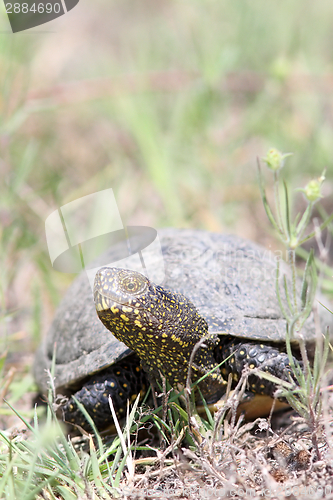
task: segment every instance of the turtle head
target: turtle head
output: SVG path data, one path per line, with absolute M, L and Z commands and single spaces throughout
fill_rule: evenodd
M 193 348 L 202 337 L 208 335 L 208 329 L 206 321 L 201 317 L 193 303 L 181 294 L 173 292 L 153 283 L 145 276 L 135 271 L 115 268 L 104 267 L 99 270 L 95 277 L 94 290 L 94 297 L 97 314 L 103 323 L 113 334 L 117 338 L 138 354 L 146 370 L 157 376 L 160 371 L 164 373 L 172 385 L 183 384 L 186 379 L 190 358 Z M 207 354 L 207 360 L 212 358 L 213 347 L 216 343 L 214 336 L 208 337 L 204 348 L 199 349 L 200 364 L 207 364 L 207 368 L 211 369 L 213 363 L 203 360 Z
M 149 280 L 143 275 L 134 271 L 123 269 L 103 267 L 96 274 L 94 285 L 94 298 L 97 312 L 104 310 L 109 308 L 119 306 L 122 311 L 125 306 L 125 313 L 127 306 L 146 307 L 146 302 L 152 294 Z

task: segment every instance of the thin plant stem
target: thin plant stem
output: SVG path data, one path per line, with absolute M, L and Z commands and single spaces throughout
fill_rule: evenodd
M 274 196 L 276 209 L 277 219 L 278 225 L 280 228 L 281 233 L 285 235 L 286 234 L 285 229 L 283 222 L 281 207 L 279 189 L 279 176 L 278 171 L 274 171 Z

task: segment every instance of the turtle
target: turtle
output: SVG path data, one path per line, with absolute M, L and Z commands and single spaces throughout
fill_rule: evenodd
M 93 292 L 85 272 L 76 278 L 60 304 L 48 333 L 37 353 L 34 368 L 35 379 L 41 393 L 46 393 L 53 358 L 54 362 L 54 385 L 57 393 L 66 396 L 61 409 L 63 420 L 86 429 L 90 428 L 85 416 L 79 409 L 73 396 L 84 405 L 99 430 L 106 428 L 113 424 L 109 404 L 111 395 L 118 419 L 125 416 L 128 402 L 146 394 L 150 383 L 156 386 L 158 379 L 164 376 L 174 388 L 179 389 L 185 386 L 191 359 L 191 381 L 198 381 L 201 394 L 208 403 L 214 403 L 223 396 L 229 377 L 235 385 L 245 369 L 258 367 L 283 380 L 293 381 L 293 374 L 285 347 L 286 323 L 276 296 L 276 278 L 277 256 L 261 246 L 238 236 L 199 230 L 166 228 L 158 231 L 164 263 L 164 278 L 162 283 L 156 284 L 143 274 L 130 269 L 115 267 L 103 267 L 97 272 Z M 264 415 L 271 408 L 277 385 L 252 373 L 247 380 L 247 393 L 254 395 L 255 416 Z M 313 344 L 315 336 L 314 318 L 312 312 L 303 327 L 303 336 L 308 344 Z M 281 260 L 280 274 L 290 280 L 289 267 Z M 296 339 L 293 344 L 295 364 L 301 366 Z M 104 262 L 112 262 L 114 250 L 109 249 Z M 155 258 L 148 250 L 144 253 L 146 264 Z M 287 309 L 282 293 L 282 302 Z

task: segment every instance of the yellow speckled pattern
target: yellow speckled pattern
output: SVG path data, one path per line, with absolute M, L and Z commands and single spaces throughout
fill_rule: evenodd
M 199 314 L 192 302 L 182 295 L 165 289 L 152 283 L 144 276 L 134 271 L 111 268 L 103 268 L 96 274 L 94 290 L 94 298 L 97 312 L 100 319 L 109 330 L 139 356 L 143 366 L 152 377 L 158 377 L 161 371 L 173 386 L 184 385 L 186 381 L 191 353 L 197 342 L 206 336 L 205 344 L 199 348 L 195 356 L 192 368 L 192 381 L 198 379 L 218 365 L 213 355 L 218 339 L 216 335 L 208 333 L 208 327 L 206 322 Z M 207 397 L 221 391 L 225 383 L 218 368 L 208 376 L 201 385 Z

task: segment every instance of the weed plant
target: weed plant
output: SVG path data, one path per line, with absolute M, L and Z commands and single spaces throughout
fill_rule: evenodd
M 318 460 L 321 456 L 316 438 L 322 416 L 322 391 L 327 369 L 326 365 L 330 347 L 330 334 L 329 327 L 320 323 L 320 316 L 324 311 L 325 306 L 317 303 L 316 296 L 319 271 L 316 266 L 313 249 L 308 253 L 303 274 L 301 291 L 297 286 L 296 252 L 305 242 L 315 238 L 320 252 L 319 259 L 323 258 L 325 247 L 322 237 L 322 232 L 327 226 L 332 234 L 333 213 L 328 217 L 310 233 L 309 226 L 314 206 L 322 197 L 321 188 L 325 178 L 325 172 L 318 178 L 311 181 L 303 188 L 297 189 L 303 193 L 306 201 L 306 206 L 303 214 L 298 213 L 292 220 L 290 208 L 294 204 L 286 181 L 282 180 L 280 175 L 286 159 L 291 154 L 282 154 L 275 149 L 271 149 L 263 160 L 273 173 L 274 195 L 274 211 L 270 206 L 267 199 L 262 172 L 258 160 L 258 170 L 261 195 L 265 210 L 270 222 L 286 249 L 287 253 L 287 260 L 290 270 L 291 280 L 289 284 L 285 274 L 282 278 L 282 291 L 280 285 L 280 271 L 278 262 L 276 277 L 276 293 L 282 313 L 287 322 L 286 335 L 286 347 L 293 373 L 298 385 L 297 389 L 290 391 L 291 385 L 285 384 L 285 389 L 281 394 L 287 399 L 289 403 L 306 421 L 310 427 Z M 316 331 L 312 332 L 315 342 L 313 363 L 310 363 L 302 327 L 312 311 L 314 314 Z M 295 364 L 292 352 L 292 345 L 295 341 L 299 345 L 303 367 Z M 321 267 L 321 271 L 330 272 L 327 267 Z M 282 294 L 284 294 L 286 301 L 282 301 Z

